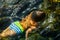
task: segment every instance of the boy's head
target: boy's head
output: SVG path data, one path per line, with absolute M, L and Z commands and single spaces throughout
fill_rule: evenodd
M 45 13 L 41 10 L 34 10 L 33 12 L 32 10 L 32 15 L 31 16 L 32 20 L 36 21 L 37 22 L 38 22 L 44 19 L 45 17 Z

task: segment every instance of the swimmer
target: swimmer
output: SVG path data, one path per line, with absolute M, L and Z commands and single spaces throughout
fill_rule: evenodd
M 12 23 L 1 33 L 0 34 L 0 38 L 2 38 L 10 36 L 17 35 L 23 33 L 26 29 L 26 35 L 25 33 L 26 40 L 28 40 L 28 35 L 30 32 L 38 27 L 38 23 L 41 19 L 42 21 L 45 16 L 45 13 L 41 10 L 32 10 L 34 11 L 30 11 L 32 12 L 20 21 L 16 21 Z

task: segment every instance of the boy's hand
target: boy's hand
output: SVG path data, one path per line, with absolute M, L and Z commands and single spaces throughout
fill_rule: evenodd
M 33 27 L 29 28 L 26 32 L 26 36 L 25 34 L 26 39 L 24 40 L 28 40 L 28 34 L 33 30 L 37 28 L 32 26 Z

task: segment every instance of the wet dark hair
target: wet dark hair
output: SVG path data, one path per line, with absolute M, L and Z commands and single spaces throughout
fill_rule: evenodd
M 45 16 L 45 13 L 41 10 L 35 10 L 33 11 L 32 12 L 32 17 L 31 15 L 32 20 L 36 21 L 37 22 L 42 21 L 40 20 L 44 20 Z M 41 11 L 42 12 L 41 15 L 38 16 L 37 13 L 37 11 Z

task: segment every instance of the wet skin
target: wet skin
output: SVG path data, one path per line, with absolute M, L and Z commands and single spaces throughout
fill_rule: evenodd
M 25 18 L 22 19 L 22 21 L 20 21 L 21 24 L 25 31 L 26 30 L 26 34 L 25 34 L 26 39 L 25 40 L 28 40 L 28 35 L 32 30 L 36 29 L 38 26 L 37 25 L 39 24 L 33 20 L 32 20 L 31 16 L 33 12 L 30 13 L 29 15 L 26 16 Z M 8 27 L 0 34 L 0 38 L 3 38 L 3 37 L 13 36 L 13 35 L 16 35 L 16 32 L 12 30 L 10 30 L 10 28 Z M 36 11 L 37 15 L 40 16 L 43 12 L 40 11 Z M 27 28 L 28 28 L 28 29 Z M 26 29 L 27 29 L 27 30 Z

